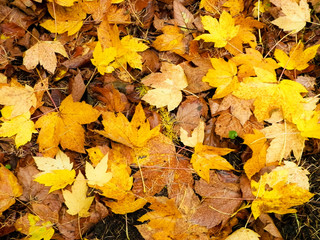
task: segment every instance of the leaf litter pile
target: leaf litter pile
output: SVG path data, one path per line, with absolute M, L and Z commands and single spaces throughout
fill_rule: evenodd
M 320 239 L 319 165 L 320 149 L 319 59 L 320 33 L 320 3 L 316 0 L 80 0 L 0 0 L 0 239 L 7 239 L 202 239 L 227 240 L 242 239 Z

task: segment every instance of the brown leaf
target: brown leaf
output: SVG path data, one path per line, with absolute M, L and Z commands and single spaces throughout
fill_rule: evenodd
M 193 15 L 191 14 L 189 10 L 184 7 L 178 0 L 174 0 L 173 3 L 173 9 L 174 19 L 176 23 L 179 27 L 183 27 L 191 29 L 195 28 L 194 27 L 193 23 L 194 19 Z
M 80 101 L 86 89 L 86 85 L 85 85 L 81 74 L 79 72 L 74 78 L 73 77 L 69 83 L 69 85 L 71 90 L 71 94 L 73 98 L 74 101 L 76 102 Z
M 254 226 L 253 227 L 256 232 L 260 235 L 261 239 L 262 240 L 281 240 L 283 239 L 280 232 L 279 231 L 275 225 L 274 222 L 271 217 L 267 214 L 261 214 L 258 219 L 254 222 Z
M 196 192 L 203 197 L 203 201 L 198 207 L 192 217 L 191 221 L 196 224 L 210 228 L 221 224 L 221 228 L 227 223 L 231 216 L 240 206 L 242 202 L 238 177 L 230 173 L 225 172 L 217 173 L 211 170 L 210 177 L 210 182 L 209 184 L 205 181 L 201 179 L 195 183 L 195 188 Z
M 65 67 L 70 68 L 77 68 L 82 66 L 89 62 L 90 62 L 90 60 L 93 56 L 93 51 L 89 51 L 88 53 L 82 56 L 78 56 L 69 60 L 67 60 L 62 63 Z
M 153 73 L 151 72 L 156 72 L 160 70 L 161 65 L 158 54 L 157 55 L 156 51 L 149 49 L 148 49 L 141 53 L 140 54 L 142 57 L 143 66 L 142 67 L 142 72 L 140 73 L 146 74 Z

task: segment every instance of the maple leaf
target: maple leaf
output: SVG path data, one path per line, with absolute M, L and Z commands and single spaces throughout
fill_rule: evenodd
M 154 137 L 158 135 L 160 130 L 160 125 L 150 130 L 150 126 L 149 122 L 146 117 L 140 102 L 136 108 L 135 113 L 132 118 L 131 123 L 122 113 L 118 113 L 117 116 L 112 112 L 107 112 L 103 113 L 103 118 L 102 122 L 104 126 L 104 131 L 97 131 L 97 132 L 110 139 L 114 141 L 119 142 L 127 146 L 132 147 L 143 147 L 147 141 Z M 111 121 L 114 124 L 110 124 Z
M 41 219 L 39 218 L 41 217 L 28 213 L 27 214 L 17 220 L 14 225 L 17 230 L 22 233 L 28 236 L 27 240 L 28 239 L 33 240 L 42 240 L 42 239 L 46 240 L 50 240 L 54 234 L 53 224 L 49 221 L 45 221 Z
M 21 196 L 23 192 L 23 190 L 19 183 L 18 183 L 17 179 L 14 174 L 0 163 L 0 215 L 1 217 L 3 211 L 7 210 L 9 207 L 15 203 L 15 198 Z
M 57 154 L 55 159 L 47 157 L 34 157 L 35 162 L 39 170 L 45 171 L 36 175 L 34 181 L 38 182 L 47 186 L 51 186 L 49 193 L 62 188 L 66 187 L 68 185 L 73 183 L 75 176 L 75 171 L 76 170 L 72 169 L 73 165 L 70 161 L 69 157 L 60 150 Z
M 147 213 L 138 219 L 138 221 L 143 222 L 149 220 L 148 225 L 151 229 L 153 239 L 168 239 L 172 238 L 174 231 L 177 219 L 182 218 L 181 214 L 177 208 L 175 204 L 174 199 L 169 199 L 165 197 L 157 197 L 155 198 L 150 198 L 148 202 L 151 202 L 151 206 L 149 207 L 152 211 Z M 139 226 L 137 226 L 139 231 Z
M 37 142 L 39 143 L 39 148 L 40 152 L 47 156 L 54 156 L 58 150 L 59 142 L 63 148 L 67 148 L 71 150 L 84 153 L 84 130 L 80 124 L 86 124 L 92 122 L 96 120 L 100 114 L 97 110 L 93 109 L 91 105 L 89 105 L 84 102 L 73 102 L 71 94 L 68 97 L 63 100 L 59 108 L 59 112 L 52 112 L 45 115 L 39 118 L 35 125 L 36 128 L 41 128 Z
M 96 166 L 95 168 L 88 162 L 86 162 L 85 173 L 86 171 L 86 176 L 88 180 L 88 185 L 91 186 L 96 186 L 94 185 L 102 186 L 104 185 L 111 180 L 112 176 L 112 173 L 110 172 L 106 172 L 108 168 L 108 154 L 106 154 L 100 161 Z
M 255 76 L 256 74 L 254 67 L 258 67 L 273 73 L 275 69 L 279 68 L 279 66 L 274 59 L 270 58 L 264 58 L 261 53 L 257 50 L 252 48 L 246 48 L 246 54 L 242 53 L 235 56 L 231 59 L 238 67 L 238 72 L 237 76 L 242 78 L 246 77 Z
M 65 57 L 68 57 L 63 45 L 58 41 L 39 41 L 25 52 L 25 55 L 23 59 L 23 64 L 28 70 L 33 69 L 39 64 L 43 66 L 47 71 L 53 74 L 55 71 L 57 64 L 57 59 L 54 53 L 58 53 Z
M 320 44 L 315 45 L 304 50 L 304 46 L 302 42 L 300 40 L 299 43 L 293 46 L 290 51 L 289 56 L 283 51 L 280 49 L 276 49 L 274 53 L 274 55 L 277 60 L 279 65 L 284 68 L 288 70 L 292 70 L 295 69 L 300 71 L 303 70 L 309 66 L 308 62 L 315 57 L 318 47 L 319 49 Z
M 19 148 L 20 146 L 25 144 L 30 141 L 32 137 L 32 133 L 37 133 L 32 120 L 30 120 L 30 116 L 31 116 L 29 111 L 21 115 L 15 117 L 9 120 L 6 120 L 7 117 L 10 117 L 11 113 L 8 115 L 4 113 L 3 108 L 1 111 L 3 117 L 2 119 L 3 123 L 0 124 L 1 125 L 0 130 L 0 137 L 10 137 L 15 136 L 15 142 L 16 148 Z
M 210 181 L 210 175 L 209 177 L 210 169 L 225 170 L 234 170 L 233 166 L 225 159 L 220 155 L 226 155 L 232 151 L 233 151 L 233 149 L 225 148 L 219 148 L 203 145 L 199 142 L 195 147 L 194 152 L 192 156 L 191 161 L 192 164 L 194 169 L 201 178 L 208 182 Z
M 111 208 L 112 212 L 116 214 L 125 214 L 137 211 L 137 210 L 142 208 L 147 202 L 147 200 L 142 198 L 136 199 L 135 195 L 131 192 L 128 192 L 124 198 L 115 202 L 111 202 L 105 201 L 105 203 L 107 206 Z
M 304 111 L 302 115 L 298 118 L 294 120 L 294 123 L 298 124 L 297 125 L 298 130 L 301 132 L 301 136 L 311 138 L 316 138 L 320 139 L 320 123 L 319 125 L 320 112 L 318 111 Z
M 27 85 L 24 86 L 24 87 L 15 81 L 13 81 L 10 86 L 4 85 L 6 86 L 0 86 L 0 104 L 2 105 L 9 106 L 13 107 L 10 109 L 11 113 L 9 117 L 7 113 L 5 118 L 9 119 L 23 114 L 29 111 L 31 107 L 36 107 L 37 103 L 37 99 L 33 88 Z M 3 108 L 2 111 L 4 111 Z
M 205 30 L 209 31 L 209 34 L 203 34 L 195 38 L 195 40 L 199 40 L 202 39 L 206 42 L 213 42 L 215 43 L 215 47 L 220 48 L 225 47 L 231 39 L 235 37 L 238 34 L 240 26 L 234 26 L 235 21 L 230 14 L 225 11 L 224 10 L 220 16 L 219 21 L 218 23 L 218 20 L 210 16 L 205 16 L 201 17 L 201 21 L 203 25 Z
M 268 139 L 272 138 L 273 139 L 270 144 L 269 149 L 268 147 L 266 158 L 268 163 L 271 162 L 275 162 L 280 161 L 284 158 L 289 157 L 292 150 L 294 155 L 297 160 L 300 160 L 304 147 L 304 143 L 306 138 L 302 136 L 294 124 L 288 122 L 282 123 L 284 124 L 279 124 L 275 123 L 261 130 L 261 131 L 265 136 Z
M 226 238 L 224 239 L 227 240 L 238 240 L 242 239 L 251 240 L 258 240 L 260 239 L 260 235 L 252 230 L 244 227 L 242 227 L 234 232 Z
M 107 48 L 104 50 L 102 50 L 102 47 L 100 42 L 98 42 L 93 52 L 93 59 L 91 59 L 93 65 L 95 65 L 100 73 L 102 74 L 109 73 L 113 72 L 115 70 L 113 66 L 110 66 L 110 63 L 115 60 L 116 54 L 117 56 L 116 49 L 112 47 Z
M 271 0 L 271 2 L 282 9 L 282 13 L 286 16 L 281 16 L 271 22 L 281 28 L 285 31 L 292 31 L 292 33 L 294 33 L 298 32 L 305 27 L 306 23 L 310 21 L 310 11 L 309 6 L 307 2 L 307 0 L 300 0 L 299 5 L 296 1 L 290 0 Z
M 172 64 L 163 61 L 161 68 L 161 73 L 152 73 L 143 79 L 142 78 L 142 83 L 147 86 L 153 87 L 154 89 L 150 90 L 144 95 L 142 99 L 152 105 L 154 105 L 158 108 L 168 106 L 168 111 L 172 111 L 174 109 L 179 105 L 182 100 L 182 95 L 181 91 L 188 86 L 187 79 L 181 66 Z
M 204 133 L 205 125 L 204 121 L 200 121 L 198 126 L 194 129 L 191 135 L 191 137 L 188 136 L 188 132 L 181 127 L 180 130 L 180 138 L 182 143 L 187 146 L 194 147 L 195 147 L 197 143 L 202 143 L 204 138 Z
M 224 7 L 228 7 L 232 16 L 234 16 L 238 14 L 243 11 L 244 7 L 244 5 L 243 0 L 229 0 L 225 2 L 222 6 Z
M 176 53 L 181 55 L 185 53 L 186 49 L 185 45 L 183 42 L 184 34 L 182 33 L 180 28 L 176 26 L 165 26 L 161 29 L 163 32 L 163 34 L 157 37 L 155 41 L 151 45 L 156 49 L 160 51 L 172 51 Z
M 256 197 L 252 204 L 252 212 L 255 219 L 263 213 L 268 213 L 272 212 L 280 214 L 295 213 L 297 209 L 291 209 L 291 207 L 303 204 L 303 203 L 308 202 L 310 198 L 315 195 L 311 193 L 307 189 L 299 186 L 297 182 L 302 177 L 297 177 L 301 174 L 305 175 L 306 172 L 288 170 L 293 167 L 291 166 L 288 168 L 283 168 L 279 170 L 276 168 L 269 173 L 263 174 L 258 182 L 252 180 L 251 182 L 252 192 Z M 292 174 L 295 172 L 297 174 Z M 292 176 L 289 178 L 290 174 Z
M 67 21 L 60 21 L 49 19 L 39 25 L 43 26 L 42 27 L 53 33 L 56 33 L 61 34 L 65 32 L 68 32 L 68 36 L 70 36 L 78 32 L 81 28 L 83 24 L 83 21 L 71 21 L 73 20 Z
M 199 8 L 202 9 L 200 8 L 205 8 L 206 11 L 213 13 L 219 13 L 219 10 L 216 5 L 217 5 L 218 0 L 201 0 Z
M 64 190 L 62 191 L 64 199 L 65 199 L 65 203 L 68 208 L 67 212 L 71 215 L 75 215 L 78 214 L 80 218 L 81 217 L 87 217 L 91 214 L 88 211 L 91 205 L 94 198 L 95 197 L 87 197 L 87 189 L 88 189 L 86 180 L 85 179 L 81 172 L 79 172 L 79 173 L 73 184 L 71 188 L 72 192 L 68 190 Z
M 220 58 L 219 59 L 215 58 L 211 58 L 211 63 L 214 68 L 215 69 L 209 69 L 207 74 L 202 79 L 203 82 L 207 82 L 212 86 L 217 88 L 214 97 L 213 95 L 213 99 L 221 98 L 226 96 L 230 93 L 237 89 L 239 83 L 236 75 L 237 73 L 237 68 L 234 62 L 230 61 L 226 62 L 224 59 Z
M 246 174 L 249 179 L 256 173 L 260 171 L 265 166 L 267 162 L 266 157 L 268 147 L 267 140 L 265 136 L 261 131 L 254 129 L 254 134 L 245 134 L 244 137 L 244 144 L 248 145 L 252 150 L 252 157 L 249 159 L 247 161 L 244 165 L 244 169 Z

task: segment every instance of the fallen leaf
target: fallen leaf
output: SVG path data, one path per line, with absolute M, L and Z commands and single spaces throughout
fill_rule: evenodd
M 182 27 L 187 28 L 184 30 L 190 29 L 194 29 L 194 24 L 193 26 L 194 19 L 193 14 L 186 8 L 177 0 L 174 0 L 173 3 L 173 11 L 175 23 L 180 27 Z
M 244 227 L 242 227 L 234 232 L 225 239 L 226 240 L 240 240 L 244 239 L 249 240 L 258 240 L 260 239 L 260 235 L 252 230 Z
M 292 207 L 308 202 L 310 198 L 315 195 L 311 193 L 306 189 L 301 187 L 296 183 L 295 179 L 293 183 L 289 181 L 289 177 L 292 173 L 289 172 L 288 168 L 283 168 L 279 170 L 274 169 L 274 170 L 261 176 L 260 180 L 257 182 L 253 180 L 251 182 L 252 192 L 256 197 L 252 204 L 252 212 L 255 219 L 263 213 L 272 213 L 270 212 L 281 214 L 291 213 L 295 213 L 297 209 L 292 209 Z M 300 170 L 295 172 L 299 174 L 301 173 Z M 295 178 L 290 177 L 291 181 Z M 307 174 L 303 171 L 302 174 Z
M 56 41 L 40 41 L 26 51 L 23 60 L 23 65 L 29 70 L 33 69 L 39 64 L 43 66 L 46 70 L 52 74 L 54 73 L 57 66 L 57 59 L 54 53 L 58 53 L 65 57 L 68 57 L 67 52 L 66 52 L 64 47 L 60 42 Z
M 225 2 L 222 6 L 224 7 L 228 7 L 231 15 L 234 16 L 242 12 L 244 8 L 244 4 L 243 0 L 229 0 Z
M 147 141 L 159 134 L 160 125 L 150 130 L 150 126 L 149 122 L 146 118 L 141 104 L 138 104 L 136 108 L 134 116 L 132 118 L 131 123 L 122 113 L 118 113 L 117 116 L 112 112 L 107 112 L 103 113 L 103 118 L 102 122 L 104 126 L 104 131 L 96 131 L 100 134 L 112 140 L 123 144 L 129 147 L 143 147 Z M 114 124 L 110 124 L 111 121 Z
M 128 192 L 126 196 L 121 200 L 116 201 L 118 202 L 111 202 L 105 201 L 105 204 L 109 207 L 110 207 L 113 213 L 118 214 L 125 214 L 134 212 L 142 208 L 147 202 L 147 200 L 143 198 L 138 198 L 137 200 L 135 196 L 133 193 L 129 192 Z
M 71 171 L 73 169 L 73 165 L 74 164 L 70 163 L 70 159 L 65 153 L 60 150 L 59 150 L 56 155 L 55 159 L 48 157 L 33 157 L 33 159 L 34 159 L 38 169 L 46 173 L 50 172 L 54 170 L 59 170 L 66 169 Z
M 144 95 L 142 99 L 152 105 L 154 105 L 158 108 L 166 106 L 168 107 L 168 111 L 172 111 L 174 109 L 179 105 L 182 100 L 182 95 L 181 90 L 187 87 L 188 83 L 185 75 L 183 70 L 181 66 L 172 64 L 163 61 L 161 68 L 161 73 L 152 73 L 143 79 L 142 78 L 142 83 L 147 86 L 153 87 L 154 89 L 150 90 Z
M 23 192 L 23 190 L 19 183 L 18 183 L 17 179 L 14 174 L 0 163 L 0 211 L 0 215 L 1 217 L 3 211 L 7 210 L 9 207 L 15 203 L 15 198 L 21 196 Z
M 220 156 L 226 155 L 232 151 L 233 151 L 233 149 L 223 148 L 219 148 L 203 145 L 199 142 L 195 147 L 194 152 L 192 156 L 191 161 L 192 164 L 194 169 L 201 178 L 208 182 L 210 181 L 210 169 L 225 170 L 234 170 L 233 166 L 224 158 Z
M 96 166 L 95 168 L 88 162 L 86 162 L 85 173 L 86 171 L 86 176 L 88 180 L 88 185 L 92 187 L 96 186 L 94 185 L 102 186 L 104 185 L 111 180 L 112 176 L 112 174 L 111 172 L 107 172 L 108 166 L 108 154 L 106 154 L 100 161 Z
M 116 56 L 117 56 L 116 48 L 112 47 L 107 48 L 103 50 L 100 42 L 98 42 L 93 52 L 93 59 L 91 59 L 92 64 L 96 66 L 98 70 L 101 74 L 110 73 L 114 71 L 116 69 L 112 66 L 110 66 L 111 62 L 113 62 L 114 61 Z
M 71 94 L 63 100 L 59 108 L 59 112 L 52 112 L 45 115 L 39 118 L 35 125 L 36 128 L 41 128 L 37 142 L 39 143 L 39 150 L 46 156 L 54 156 L 58 150 L 59 142 L 63 148 L 67 148 L 71 150 L 80 152 L 84 153 L 84 130 L 80 124 L 86 124 L 92 122 L 96 120 L 100 114 L 97 110 L 93 109 L 91 105 L 89 105 L 84 102 L 73 102 Z
M 82 20 L 74 21 L 59 21 L 51 19 L 49 19 L 39 25 L 43 26 L 42 27 L 53 33 L 56 33 L 61 34 L 67 32 L 68 32 L 68 36 L 70 36 L 77 33 L 81 28 L 83 24 L 83 22 Z
M 271 23 L 276 25 L 281 28 L 285 31 L 289 31 L 292 33 L 296 33 L 298 32 L 305 27 L 306 23 L 310 21 L 310 11 L 309 6 L 307 2 L 307 0 L 300 0 L 299 4 L 295 1 L 289 0 L 291 1 L 285 0 L 271 0 L 271 3 L 275 4 L 276 6 L 281 8 L 282 12 L 285 16 L 281 16 L 278 18 L 272 21 Z
M 88 211 L 91 205 L 94 198 L 95 197 L 87 197 L 87 189 L 88 189 L 86 181 L 84 177 L 80 171 L 79 173 L 73 184 L 71 188 L 72 192 L 68 190 L 63 190 L 63 196 L 65 200 L 65 203 L 68 208 L 67 212 L 71 215 L 79 215 L 79 217 L 86 217 L 90 215 Z
M 53 224 L 49 221 L 45 221 L 41 219 L 39 218 L 41 217 L 28 213 L 27 214 L 17 220 L 15 224 L 15 228 L 20 232 L 26 235 L 27 235 L 28 239 L 36 240 L 40 240 L 42 239 L 46 240 L 50 240 L 54 234 Z
M 180 137 L 181 141 L 185 146 L 194 147 L 195 147 L 197 143 L 203 143 L 204 136 L 204 132 L 205 124 L 203 121 L 200 121 L 199 125 L 194 129 L 190 137 L 188 135 L 187 131 L 185 130 L 181 127 L 180 130 Z
M 295 69 L 300 71 L 305 69 L 309 66 L 308 62 L 316 56 L 317 50 L 319 48 L 320 44 L 315 45 L 304 50 L 304 46 L 302 42 L 300 40 L 299 43 L 294 45 L 291 49 L 288 57 L 285 52 L 280 49 L 276 49 L 274 53 L 274 56 L 277 60 L 279 65 L 285 69 L 290 70 L 291 70 Z

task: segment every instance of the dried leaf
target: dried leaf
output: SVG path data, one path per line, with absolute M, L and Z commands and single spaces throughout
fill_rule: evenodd
M 253 230 L 243 227 L 237 230 L 226 238 L 225 240 L 240 240 L 244 239 L 249 240 L 259 240 L 260 236 L 260 235 L 253 231 Z

